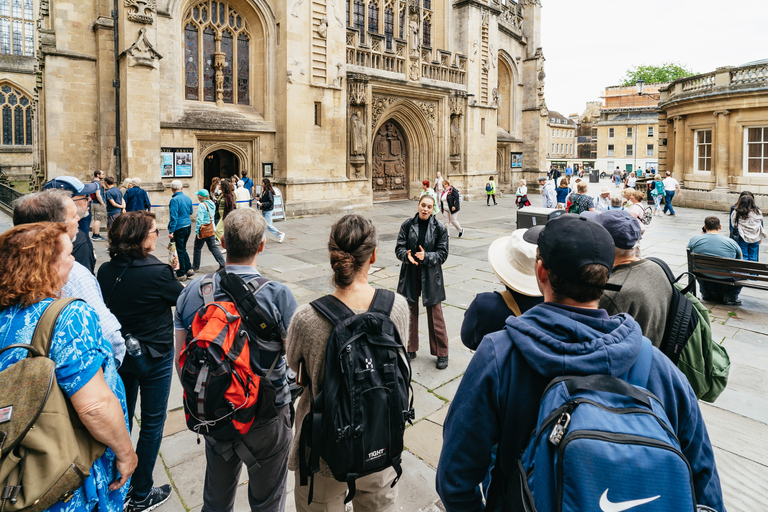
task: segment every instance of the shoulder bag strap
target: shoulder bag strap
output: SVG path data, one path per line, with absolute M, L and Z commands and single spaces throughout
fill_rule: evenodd
M 215 285 L 213 277 L 213 274 L 208 274 L 202 278 L 199 287 L 199 292 L 206 306 L 214 302 L 215 289 Z
M 330 321 L 333 326 L 338 325 L 347 318 L 354 316 L 354 312 L 339 299 L 332 295 L 326 295 L 309 303 L 318 313 L 319 313 Z
M 105 305 L 109 308 L 113 294 L 118 284 L 121 282 L 122 278 L 133 262 L 129 261 L 124 270 L 120 274 L 113 284 L 108 298 Z
M 514 298 L 509 290 L 504 290 L 501 295 L 505 302 L 508 308 L 513 312 L 516 317 L 521 317 L 522 313 L 519 307 Z
M 45 310 L 37 322 L 30 345 L 38 351 L 43 356 L 48 357 L 51 344 L 58 318 L 63 309 L 75 301 L 82 301 L 82 299 L 72 297 L 55 299 Z

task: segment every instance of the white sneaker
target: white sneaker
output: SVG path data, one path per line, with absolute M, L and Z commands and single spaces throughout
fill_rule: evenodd
M 278 242 L 278 243 L 282 243 L 284 240 L 286 235 L 284 234 L 286 233 L 282 233 L 279 235 Z
M 227 250 L 222 248 L 223 249 L 220 249 L 221 254 L 226 254 L 227 252 Z

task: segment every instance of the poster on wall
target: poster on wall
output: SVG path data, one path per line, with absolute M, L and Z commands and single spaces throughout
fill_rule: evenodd
M 189 178 L 193 176 L 193 148 L 161 148 L 161 178 Z
M 522 166 L 522 153 L 518 153 L 512 152 L 511 154 L 510 163 L 510 167 L 513 168 L 521 168 Z
M 170 178 L 174 176 L 173 153 L 171 152 L 161 152 L 162 169 L 161 174 L 161 178 Z

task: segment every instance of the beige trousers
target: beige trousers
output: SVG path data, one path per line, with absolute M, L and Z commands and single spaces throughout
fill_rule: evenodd
M 352 502 L 354 512 L 394 512 L 397 499 L 397 485 L 392 489 L 391 484 L 397 474 L 391 467 L 377 473 L 356 480 L 356 492 Z M 312 504 L 307 505 L 309 485 L 300 486 L 299 472 L 296 470 L 294 491 L 296 508 L 297 512 L 344 512 L 345 508 L 344 501 L 348 488 L 346 483 L 315 475 Z

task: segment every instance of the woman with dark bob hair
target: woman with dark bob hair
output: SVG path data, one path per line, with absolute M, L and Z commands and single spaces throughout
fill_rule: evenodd
M 104 339 L 97 313 L 83 301 L 75 301 L 63 309 L 56 323 L 48 356 L 55 362 L 57 383 L 85 426 L 94 438 L 109 447 L 90 467 L 90 474 L 67 502 L 57 502 L 47 510 L 74 512 L 95 510 L 113 512 L 122 510 L 128 486 L 124 485 L 132 475 L 137 463 L 127 428 L 126 403 L 124 386 L 117 372 L 110 343 Z M 64 224 L 41 222 L 16 226 L 0 235 L 0 349 L 15 343 L 31 343 L 33 331 L 30 327 L 36 325 L 45 310 L 59 296 L 73 266 L 72 243 Z M 11 349 L 0 354 L 0 372 L 27 356 L 25 349 Z
M 138 465 L 132 481 L 127 511 L 151 509 L 170 498 L 171 486 L 153 487 L 152 475 L 161 442 L 173 369 L 173 322 L 171 310 L 184 287 L 176 280 L 172 267 L 153 256 L 159 232 L 153 212 L 137 211 L 121 214 L 111 226 L 108 235 L 110 261 L 103 264 L 98 270 L 98 279 L 105 302 L 120 322 L 129 350 L 119 371 L 125 385 L 131 429 L 138 393 L 141 392 L 141 429 L 137 447 Z M 139 341 L 141 354 L 131 354 L 129 336 Z
M 311 397 L 316 397 L 323 389 L 327 341 L 334 326 L 310 305 L 304 305 L 297 310 L 291 322 L 286 343 L 286 355 L 289 366 L 297 372 L 300 362 L 304 363 L 311 393 L 303 393 L 296 411 L 296 430 L 288 464 L 290 469 L 295 471 L 295 503 L 297 511 L 316 511 L 341 512 L 345 510 L 346 483 L 337 481 L 326 462 L 320 458 L 320 471 L 314 477 L 313 501 L 311 506 L 307 506 L 309 485 L 300 486 L 299 461 L 307 453 L 300 453 L 301 426 L 305 416 L 309 412 Z M 360 215 L 345 215 L 332 226 L 328 245 L 335 289 L 332 295 L 355 314 L 361 314 L 368 310 L 374 298 L 375 290 L 368 281 L 368 273 L 377 256 L 377 240 L 376 229 L 371 221 Z M 389 512 L 394 510 L 398 489 L 390 487 L 396 475 L 392 467 L 356 480 L 356 494 L 352 501 L 354 510 Z M 390 316 L 402 338 L 408 334 L 409 316 L 408 304 L 402 296 L 396 295 Z

